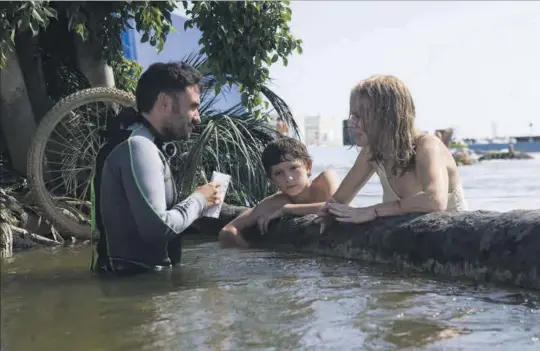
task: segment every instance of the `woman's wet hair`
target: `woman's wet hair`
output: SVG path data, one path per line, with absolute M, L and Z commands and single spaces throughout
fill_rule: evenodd
M 262 154 L 262 163 L 267 175 L 271 175 L 271 167 L 283 162 L 299 160 L 307 166 L 312 162 L 311 158 L 304 143 L 296 139 L 288 137 L 280 137 L 267 144 Z
M 415 129 L 414 125 L 415 115 L 415 105 L 410 91 L 402 81 L 392 75 L 377 75 L 362 81 L 353 88 L 350 98 L 351 113 L 354 117 L 361 118 L 363 129 L 367 136 L 368 147 L 371 154 L 370 161 L 380 163 L 384 161 L 389 161 L 393 164 L 392 173 L 396 175 L 414 167 L 415 145 Z M 355 111 L 363 98 L 369 101 L 369 108 L 363 116 L 354 116 Z

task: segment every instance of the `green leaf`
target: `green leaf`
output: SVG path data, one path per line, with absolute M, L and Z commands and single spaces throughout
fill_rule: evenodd
M 146 32 L 142 35 L 141 39 L 141 43 L 145 43 L 149 40 L 149 36 L 148 32 Z
M 32 35 L 35 36 L 39 33 L 39 26 L 36 24 L 32 22 L 30 22 L 29 25 L 30 30 L 32 31 Z
M 44 24 L 45 24 L 45 21 L 43 19 L 40 15 L 35 8 L 33 9 L 32 10 L 32 14 L 33 18 L 39 22 L 39 23 Z
M 52 8 L 48 7 L 43 7 L 42 9 L 45 15 L 49 17 L 58 18 L 58 14 L 56 10 Z

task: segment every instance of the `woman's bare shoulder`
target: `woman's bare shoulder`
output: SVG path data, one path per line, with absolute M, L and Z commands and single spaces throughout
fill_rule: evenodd
M 437 136 L 430 134 L 427 133 L 418 138 L 416 143 L 417 151 L 419 151 L 428 148 L 438 148 L 442 147 L 446 148 L 446 147 L 443 143 Z
M 426 134 L 418 140 L 416 147 L 416 159 L 422 163 L 428 162 L 432 162 L 435 158 L 439 160 L 444 160 L 443 163 L 453 163 L 453 157 L 449 149 L 436 135 Z

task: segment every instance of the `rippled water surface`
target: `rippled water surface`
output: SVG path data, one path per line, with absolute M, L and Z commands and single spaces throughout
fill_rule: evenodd
M 2 264 L 1 329 L 1 344 L 4 351 L 141 350 L 436 350 L 540 350 L 540 294 L 535 292 L 476 286 L 463 282 L 452 282 L 424 276 L 398 274 L 386 266 L 371 266 L 358 262 L 249 250 L 223 250 L 209 237 L 187 243 L 182 266 L 173 273 L 116 280 L 98 280 L 89 273 L 90 250 L 44 250 L 20 254 Z M 529 161 L 495 161 L 460 169 L 471 209 L 509 210 L 515 208 L 540 208 L 540 159 Z M 355 157 L 355 150 L 311 148 L 318 170 L 330 165 L 343 176 Z M 379 202 L 381 195 L 376 176 L 355 200 L 358 205 Z

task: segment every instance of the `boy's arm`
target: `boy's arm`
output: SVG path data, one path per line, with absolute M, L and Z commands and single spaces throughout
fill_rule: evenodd
M 244 212 L 237 217 L 222 228 L 218 237 L 222 245 L 227 246 L 235 245 L 244 247 L 248 246 L 241 234 L 242 231 L 257 224 L 258 219 L 264 214 L 273 212 L 278 208 L 284 206 L 287 202 L 285 197 L 279 194 L 275 194 L 264 199 L 255 207 Z
M 312 185 L 317 195 L 314 203 L 302 204 L 285 204 L 283 208 L 283 214 L 301 215 L 299 216 L 318 213 L 321 208 L 329 198 L 331 198 L 339 186 L 339 180 L 336 173 L 328 168 L 320 174 L 313 180 Z

